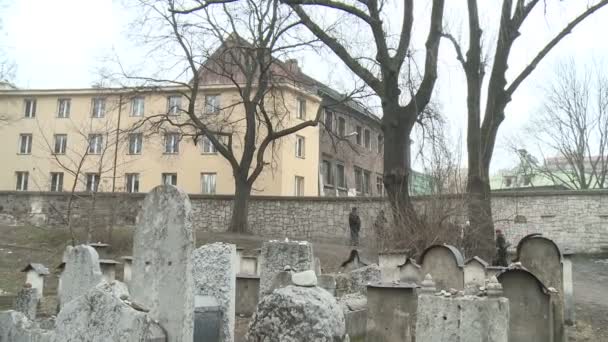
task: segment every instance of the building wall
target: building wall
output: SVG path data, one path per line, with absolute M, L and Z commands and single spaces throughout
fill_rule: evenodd
M 513 248 L 524 235 L 539 232 L 552 239 L 564 250 L 568 249 L 574 252 L 598 252 L 608 247 L 608 191 L 587 191 L 531 192 L 495 193 L 492 203 L 496 228 L 502 229 Z M 388 213 L 388 204 L 384 198 L 355 197 L 341 198 L 319 197 L 254 197 L 250 204 L 249 217 L 250 229 L 255 234 L 277 238 L 302 238 L 312 240 L 329 240 L 348 241 L 348 213 L 353 206 L 357 206 L 362 222 L 362 241 L 373 239 L 372 226 L 379 211 L 383 209 Z M 5 215 L 12 215 L 20 222 L 31 222 L 42 225 L 54 225 L 61 224 L 60 212 L 66 212 L 68 194 L 63 193 L 0 192 L 0 220 Z M 112 217 L 119 224 L 134 224 L 144 194 L 105 194 L 97 195 L 96 209 L 92 213 L 88 194 L 79 194 L 74 209 L 75 220 L 84 222 L 92 217 L 97 226 L 104 228 Z M 194 212 L 194 224 L 196 229 L 216 232 L 225 231 L 229 225 L 232 201 L 230 196 L 214 196 L 190 195 Z M 416 199 L 416 206 L 422 206 L 428 198 L 420 197 Z M 467 220 L 464 207 L 460 221 Z
M 86 173 L 102 173 L 99 191 L 126 191 L 126 173 L 139 173 L 139 191 L 146 192 L 161 183 L 161 173 L 177 173 L 178 185 L 190 193 L 202 193 L 201 173 L 216 173 L 216 194 L 234 194 L 234 177 L 229 163 L 219 154 L 204 154 L 200 143 L 195 145 L 192 137 L 184 137 L 179 145 L 179 154 L 164 154 L 163 137 L 164 131 L 174 131 L 171 127 L 156 129 L 148 124 L 135 128 L 142 118 L 130 116 L 133 93 L 91 89 L 74 90 L 0 90 L 0 117 L 8 117 L 8 123 L 0 125 L 0 158 L 5 164 L 0 169 L 0 190 L 16 190 L 16 171 L 29 171 L 28 191 L 50 191 L 50 172 L 64 172 L 63 191 L 69 191 L 74 181 L 73 175 L 81 164 L 76 190 L 84 192 L 86 184 Z M 318 127 L 308 127 L 297 133 L 305 137 L 310 153 L 305 159 L 295 158 L 295 143 L 292 137 L 288 136 L 276 142 L 265 154 L 265 160 L 269 163 L 254 185 L 254 194 L 273 195 L 293 195 L 295 174 L 306 178 L 304 195 L 313 196 L 318 194 Z M 206 119 L 218 130 L 225 129 L 227 121 L 231 122 L 232 144 L 237 160 L 241 158 L 244 129 L 242 106 L 236 105 L 229 113 Z M 283 127 L 290 127 L 298 122 L 295 118 L 297 98 L 305 97 L 307 101 L 307 115 L 312 118 L 318 109 L 319 98 L 292 88 L 287 88 L 284 95 L 285 105 Z M 145 117 L 167 113 L 167 96 L 180 94 L 180 89 L 168 88 L 159 91 L 136 94 L 145 98 Z M 233 88 L 222 86 L 209 86 L 202 88 L 202 94 L 219 94 L 222 107 L 239 101 Z M 128 134 L 127 129 L 142 133 L 144 137 L 142 152 L 133 156 L 128 153 Z M 99 133 L 105 137 L 101 155 L 86 155 L 88 134 Z M 54 134 L 68 134 L 67 153 L 55 157 L 52 153 Z M 102 96 L 106 98 L 106 112 L 103 118 L 91 118 L 92 97 Z M 19 134 L 33 134 L 32 154 L 19 154 Z M 57 118 L 59 98 L 71 98 L 70 118 Z M 36 118 L 24 118 L 24 99 L 36 99 Z M 178 122 L 184 122 L 187 114 L 183 113 L 174 119 Z M 258 132 L 258 142 L 264 137 L 264 132 Z M 186 106 L 186 100 L 182 97 L 182 107 Z M 116 130 L 121 132 L 117 137 Z

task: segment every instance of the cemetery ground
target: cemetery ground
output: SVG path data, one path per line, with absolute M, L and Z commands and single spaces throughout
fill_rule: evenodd
M 70 239 L 69 233 L 65 230 L 57 228 L 42 228 L 30 226 L 0 226 L 0 310 L 8 309 L 12 304 L 12 297 L 3 295 L 2 290 L 14 295 L 23 283 L 24 275 L 20 271 L 28 262 L 41 262 L 54 273 L 45 280 L 45 296 L 52 296 L 56 293 L 57 279 L 54 268 L 60 263 L 62 254 Z M 573 264 L 577 322 L 576 332 L 570 341 L 608 341 L 608 271 L 608 255 L 595 255 L 591 256 L 578 256 L 573 259 Z M 324 273 L 335 272 L 349 254 L 350 248 L 344 244 L 314 242 L 315 256 L 320 258 Z M 233 243 L 247 250 L 252 250 L 260 247 L 265 238 L 249 235 L 240 235 L 221 233 L 196 232 L 196 246 L 218 241 Z M 109 255 L 114 259 L 120 261 L 121 256 L 132 255 L 132 227 L 116 227 L 113 232 L 112 246 Z M 248 318 L 237 317 L 236 326 L 236 341 L 241 341 L 247 328 Z M 94 232 L 93 241 L 105 240 L 107 232 L 104 228 Z M 368 257 L 375 255 L 375 251 L 363 248 L 363 255 Z M 117 272 L 120 280 L 121 272 Z M 80 238 L 83 232 L 78 232 Z

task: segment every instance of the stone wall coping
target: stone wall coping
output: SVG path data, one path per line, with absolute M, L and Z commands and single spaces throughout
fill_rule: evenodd
M 242 273 L 238 273 L 236 276 L 236 278 L 249 279 L 255 279 L 259 280 L 260 278 L 260 276 L 258 275 L 246 274 Z

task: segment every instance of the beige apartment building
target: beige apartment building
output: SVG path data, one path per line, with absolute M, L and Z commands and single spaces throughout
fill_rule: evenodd
M 18 89 L 6 86 L 0 90 L 0 161 L 0 190 L 37 191 L 71 191 L 73 185 L 77 191 L 130 192 L 145 192 L 162 183 L 174 184 L 189 193 L 216 194 L 234 194 L 234 181 L 232 168 L 205 137 L 184 136 L 168 128 L 155 128 L 145 120 L 161 114 L 174 113 L 176 122 L 185 121 L 187 115 L 178 111 L 187 105 L 182 89 L 169 87 L 151 90 L 117 89 Z M 319 192 L 319 127 L 308 127 L 294 134 L 283 138 L 264 156 L 268 164 L 253 186 L 253 195 L 302 196 L 317 196 Z M 284 126 L 294 125 L 302 118 L 314 118 L 321 100 L 316 94 L 293 86 L 285 85 L 283 90 L 286 114 Z M 210 103 L 216 108 L 238 102 L 236 88 L 224 85 L 205 85 L 200 90 L 200 95 L 205 97 L 206 107 Z M 231 145 L 238 159 L 241 153 L 242 131 L 235 129 L 222 135 L 223 143 Z M 243 113 L 237 105 L 230 113 L 230 122 L 238 122 Z M 202 112 L 222 118 L 222 113 Z

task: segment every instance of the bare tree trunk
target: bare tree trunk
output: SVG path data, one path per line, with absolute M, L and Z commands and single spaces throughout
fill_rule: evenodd
M 473 172 L 469 171 L 467 186 L 468 194 L 468 208 L 469 224 L 464 235 L 464 243 L 465 253 L 469 256 L 476 255 L 490 262 L 494 259 L 495 255 L 494 238 L 494 227 L 492 218 L 491 193 L 487 169 L 484 176 L 479 172 Z
M 232 215 L 229 230 L 236 233 L 246 233 L 248 230 L 248 218 L 249 200 L 251 193 L 251 185 L 245 180 L 235 175 L 235 193 L 233 202 Z

